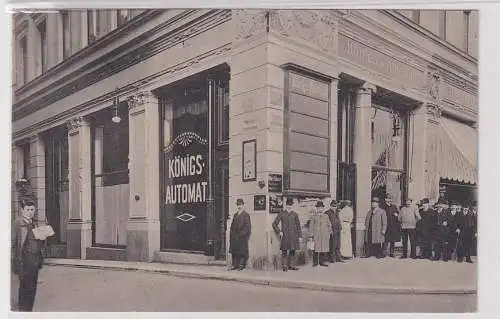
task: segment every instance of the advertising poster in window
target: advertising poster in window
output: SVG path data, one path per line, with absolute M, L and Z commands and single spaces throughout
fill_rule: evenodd
M 164 104 L 164 213 L 162 226 L 163 232 L 162 248 L 192 251 L 203 251 L 206 239 L 207 201 L 209 195 L 208 178 L 209 163 L 208 158 L 208 105 L 203 91 L 192 90 L 189 95 L 182 95 L 177 100 Z

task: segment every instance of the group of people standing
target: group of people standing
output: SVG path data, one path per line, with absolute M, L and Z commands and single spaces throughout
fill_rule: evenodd
M 331 263 L 342 262 L 346 259 L 352 257 L 351 228 L 353 217 L 353 212 L 349 201 L 342 201 L 338 204 L 335 200 L 331 200 L 329 209 L 325 209 L 323 201 L 318 201 L 315 206 L 310 212 L 311 216 L 306 225 L 309 229 L 308 234 L 308 248 L 313 251 L 313 267 L 320 266 L 328 267 L 327 261 Z M 276 217 L 272 225 L 275 232 L 280 237 L 280 249 L 282 253 L 282 270 L 285 271 L 298 269 L 294 263 L 295 259 L 295 252 L 300 249 L 300 244 L 303 240 L 302 229 L 298 215 L 293 209 L 293 198 L 287 198 L 284 209 Z
M 441 198 L 434 206 L 430 205 L 429 199 L 425 198 L 417 205 L 413 204 L 412 200 L 408 199 L 401 209 L 394 205 L 390 196 L 386 196 L 385 201 L 381 206 L 377 197 L 372 198 L 372 207 L 366 217 L 365 224 L 365 257 L 375 256 L 382 259 L 388 255 L 394 258 L 395 243 L 402 240 L 403 246 L 403 252 L 401 258 L 408 258 L 408 240 L 410 244 L 410 258 L 416 259 L 418 258 L 449 261 L 455 253 L 458 262 L 465 262 L 472 263 L 471 255 L 476 254 L 477 222 L 477 206 L 475 202 L 463 207 L 455 202 L 449 203 Z M 416 246 L 420 246 L 420 253 L 417 257 Z

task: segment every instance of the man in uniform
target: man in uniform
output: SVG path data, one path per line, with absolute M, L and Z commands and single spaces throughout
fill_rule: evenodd
M 237 204 L 237 211 L 234 215 L 230 230 L 230 248 L 229 250 L 232 255 L 232 264 L 233 266 L 231 270 L 243 270 L 246 266 L 248 259 L 249 252 L 248 249 L 248 244 L 249 238 L 251 234 L 251 222 L 249 214 L 244 210 L 244 203 L 242 199 L 237 199 L 236 206 Z

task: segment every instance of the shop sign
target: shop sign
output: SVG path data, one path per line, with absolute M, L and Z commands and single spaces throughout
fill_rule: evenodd
M 282 175 L 280 174 L 269 174 L 269 178 L 268 185 L 269 192 L 274 193 L 282 193 Z
M 269 212 L 272 214 L 277 214 L 281 212 L 283 208 L 283 199 L 282 195 L 271 195 L 269 198 Z
M 254 195 L 254 211 L 262 211 L 266 210 L 266 196 L 264 195 Z
M 181 181 L 181 183 L 173 183 L 170 185 L 166 185 L 166 204 L 176 204 L 199 203 L 206 202 L 207 196 L 207 188 L 208 182 L 204 180 L 205 174 L 204 175 L 205 162 L 202 154 L 196 154 L 198 155 L 177 156 L 173 159 L 168 159 L 167 164 L 168 178 L 177 181 Z M 194 181 L 189 183 L 182 183 L 184 178 L 194 179 Z

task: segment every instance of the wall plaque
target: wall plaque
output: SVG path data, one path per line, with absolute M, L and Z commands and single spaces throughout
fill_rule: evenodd
M 257 160 L 256 149 L 256 139 L 252 139 L 254 140 L 243 141 L 242 146 L 242 176 L 243 182 L 252 181 L 256 181 Z
M 254 195 L 254 211 L 262 211 L 266 210 L 266 195 Z
M 277 214 L 281 212 L 283 208 L 283 197 L 280 195 L 272 195 L 269 197 L 270 203 L 269 208 L 269 212 L 272 214 Z
M 268 191 L 274 193 L 282 193 L 282 175 L 280 174 L 269 174 L 268 187 Z

